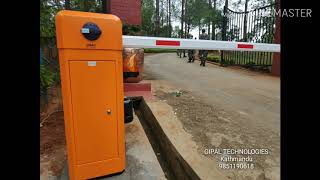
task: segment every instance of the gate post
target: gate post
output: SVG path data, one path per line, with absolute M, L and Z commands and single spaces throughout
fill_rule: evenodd
M 281 67 L 280 65 L 281 63 L 280 52 L 275 52 L 273 55 L 273 60 L 272 65 L 271 74 L 276 76 L 280 76 L 280 71 Z M 280 33 L 280 16 L 278 15 L 274 18 L 276 18 L 276 22 L 275 29 L 276 27 L 275 34 L 274 43 L 279 44 L 280 44 L 280 38 L 281 40 Z M 276 0 L 276 11 L 277 13 L 280 8 L 280 0 Z

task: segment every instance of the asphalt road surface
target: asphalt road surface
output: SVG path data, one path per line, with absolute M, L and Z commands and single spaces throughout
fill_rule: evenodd
M 166 53 L 164 54 L 158 54 L 145 57 L 145 62 L 144 69 L 146 74 L 151 76 L 151 80 L 154 77 L 167 80 L 176 84 L 182 88 L 192 92 L 200 96 L 205 102 L 212 104 L 219 105 L 223 107 L 239 113 L 239 115 L 247 116 L 247 119 L 256 123 L 260 123 L 264 126 L 275 132 L 280 132 L 280 78 L 254 72 L 251 72 L 220 67 L 219 66 L 207 63 L 205 67 L 200 67 L 198 60 L 193 63 L 187 63 L 187 58 L 181 59 L 174 53 Z
M 254 72 L 237 68 L 223 67 L 207 63 L 205 67 L 201 67 L 199 60 L 192 63 L 187 63 L 187 58 L 180 59 L 175 53 L 160 53 L 146 56 L 144 63 L 144 79 L 152 81 L 152 86 L 157 87 L 156 83 L 160 81 L 163 83 L 159 86 L 164 86 L 163 82 L 174 84 L 177 88 L 187 92 L 179 98 L 172 98 L 169 94 L 158 93 L 163 99 L 167 99 L 168 104 L 175 108 L 184 126 L 194 137 L 194 141 L 198 143 L 204 147 L 210 144 L 221 148 L 225 147 L 238 148 L 267 148 L 271 151 L 270 155 L 256 158 L 259 166 L 254 179 L 279 179 L 280 171 L 280 78 L 263 73 Z

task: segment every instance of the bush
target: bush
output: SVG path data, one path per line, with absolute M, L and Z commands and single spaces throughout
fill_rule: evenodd
M 40 93 L 42 94 L 46 93 L 46 92 L 48 88 L 49 87 L 53 85 L 55 81 L 55 74 L 50 71 L 45 65 L 40 65 Z
M 216 63 L 220 62 L 220 58 L 222 58 L 220 56 L 216 56 L 208 55 L 207 60 L 209 61 L 218 62 Z
M 167 49 L 153 48 L 145 48 L 144 51 L 146 53 L 164 53 L 175 52 L 178 50 L 174 49 Z

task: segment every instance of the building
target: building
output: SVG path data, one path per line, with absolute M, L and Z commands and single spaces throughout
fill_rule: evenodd
M 117 16 L 121 19 L 123 23 L 131 25 L 141 25 L 141 0 L 107 0 L 107 6 L 111 7 L 110 8 L 111 14 L 113 14 Z

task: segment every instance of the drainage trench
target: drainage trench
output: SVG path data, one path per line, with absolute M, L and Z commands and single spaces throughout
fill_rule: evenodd
M 162 169 L 165 174 L 167 179 L 171 180 L 178 179 L 185 179 L 200 180 L 200 178 L 183 158 L 176 149 L 164 132 L 161 127 L 156 118 L 153 114 L 151 110 L 143 98 L 144 97 L 132 97 L 133 103 L 134 111 L 138 118 L 146 134 L 156 156 Z

